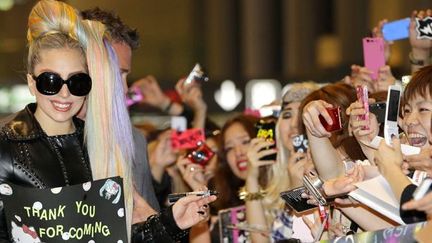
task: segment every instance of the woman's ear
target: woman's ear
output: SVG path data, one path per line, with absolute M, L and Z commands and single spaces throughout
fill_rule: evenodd
M 29 74 L 26 75 L 27 79 L 28 87 L 30 92 L 32 96 L 35 96 L 36 89 L 36 85 L 35 81 L 31 75 Z

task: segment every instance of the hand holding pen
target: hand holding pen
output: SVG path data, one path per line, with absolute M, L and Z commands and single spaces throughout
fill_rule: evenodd
M 214 195 L 218 196 L 218 192 L 213 190 L 208 190 L 204 191 L 198 191 L 179 193 L 173 193 L 168 195 L 168 199 L 169 203 L 174 203 L 179 200 L 179 199 L 190 195 L 194 195 L 202 197 L 208 197 Z

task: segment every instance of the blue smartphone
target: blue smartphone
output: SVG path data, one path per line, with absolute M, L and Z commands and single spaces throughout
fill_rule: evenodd
M 382 30 L 384 39 L 387 41 L 392 41 L 396 40 L 405 39 L 409 37 L 409 30 L 410 18 L 406 18 L 394 21 L 384 24 Z

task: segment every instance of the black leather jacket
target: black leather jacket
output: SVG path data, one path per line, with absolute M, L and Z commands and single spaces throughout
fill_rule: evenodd
M 92 180 L 92 176 L 88 157 L 86 149 L 83 143 L 83 134 L 84 122 L 76 118 L 74 122 L 77 130 L 72 134 L 55 136 L 47 136 L 43 131 L 33 115 L 36 108 L 36 104 L 30 104 L 23 110 L 17 113 L 14 118 L 5 124 L 0 131 L 0 183 L 11 183 L 22 186 L 40 188 L 47 188 L 58 187 L 83 183 Z M 8 238 L 3 210 L 3 204 L 1 204 L 0 211 L 0 239 L 4 241 Z
M 92 175 L 88 156 L 86 148 L 83 144 L 84 139 L 84 122 L 77 118 L 73 118 L 76 130 L 73 134 L 54 136 L 47 136 L 40 126 L 34 116 L 37 104 L 30 104 L 24 109 L 10 118 L 0 130 L 0 183 L 12 183 L 17 185 L 42 189 L 83 183 L 92 180 Z M 132 242 L 173 242 L 187 237 L 188 231 L 183 231 L 177 227 L 172 214 L 172 208 L 169 209 L 160 214 L 150 217 L 147 221 L 133 225 Z M 10 242 L 7 231 L 7 227 L 4 215 L 3 205 L 0 201 L 0 242 Z

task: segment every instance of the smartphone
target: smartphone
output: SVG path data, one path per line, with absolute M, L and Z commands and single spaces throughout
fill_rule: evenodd
M 403 18 L 405 19 L 395 20 L 397 21 L 387 22 L 387 23 L 383 25 L 382 30 L 383 36 L 386 41 L 393 41 L 398 40 L 405 39 L 409 37 L 409 32 L 410 18 Z
M 413 198 L 414 200 L 418 200 L 424 197 L 428 192 L 432 191 L 432 186 L 431 188 L 432 183 L 432 179 L 428 178 L 425 178 L 416 189 L 413 194 Z
M 200 165 L 200 166 L 205 167 L 213 157 L 215 154 L 206 144 L 205 142 L 201 141 L 197 142 L 197 147 L 192 150 L 187 154 L 187 158 L 193 163 Z
M 319 118 L 321 123 L 325 129 L 325 130 L 329 132 L 333 132 L 338 131 L 342 129 L 341 114 L 341 112 L 340 107 L 337 107 L 333 108 L 326 108 L 326 109 L 330 116 L 332 120 L 333 121 L 331 125 L 327 123 L 323 116 L 319 114 Z
M 267 150 L 270 149 L 274 149 L 276 146 L 276 133 L 275 128 L 276 124 L 274 120 L 267 120 L 261 119 L 255 124 L 256 132 L 256 137 L 265 139 L 267 141 L 272 141 L 275 143 L 271 146 L 269 146 L 263 149 Z M 261 158 L 261 160 L 276 160 L 276 153 L 274 154 L 268 155 Z
M 130 87 L 132 88 L 128 89 L 126 97 L 126 103 L 128 107 L 141 101 L 144 97 L 139 87 Z
M 362 103 L 364 108 L 366 112 L 366 114 L 359 116 L 359 119 L 365 121 L 369 121 L 369 108 L 368 95 L 368 91 L 367 86 L 360 86 L 360 85 L 356 87 L 357 97 L 358 101 Z M 369 126 L 367 125 L 362 127 L 362 130 L 368 130 L 369 128 Z
M 291 190 L 282 192 L 281 191 L 280 196 L 286 203 L 289 206 L 298 213 L 300 213 L 313 209 L 317 207 L 316 205 L 308 204 L 307 202 L 308 198 L 302 198 L 301 195 L 303 193 L 307 193 L 306 187 L 302 186 L 301 187 L 295 188 Z
M 308 141 L 306 136 L 302 134 L 300 135 L 298 135 L 292 138 L 292 142 L 295 153 L 296 152 L 306 153 L 308 148 Z
M 387 103 L 385 115 L 384 126 L 384 138 L 387 144 L 391 146 L 391 139 L 392 135 L 399 137 L 397 119 L 398 119 L 400 102 L 401 94 L 401 86 L 397 85 L 391 85 L 388 89 L 387 99 Z
M 183 84 L 185 86 L 191 85 L 194 84 L 200 84 L 203 82 L 207 82 L 209 79 L 203 70 L 200 64 L 198 63 L 197 63 L 187 77 Z
M 378 123 L 383 123 L 385 119 L 386 105 L 386 103 L 384 102 L 377 102 L 375 103 L 369 104 L 369 112 L 373 113 L 376 117 Z
M 371 77 L 374 81 L 378 79 L 378 72 L 381 67 L 385 66 L 384 40 L 381 38 L 375 38 L 365 37 L 367 38 L 363 38 L 363 48 L 364 66 L 370 70 L 371 71 L 372 71 Z

